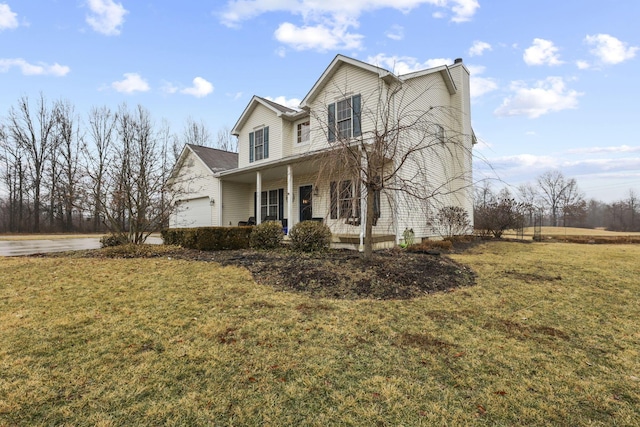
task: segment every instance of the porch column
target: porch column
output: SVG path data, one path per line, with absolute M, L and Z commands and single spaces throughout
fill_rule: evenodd
M 365 153 L 361 153 L 361 163 L 359 180 L 360 192 L 360 229 L 361 227 L 360 235 L 360 239 L 359 252 L 364 252 L 364 239 L 366 236 L 367 207 L 368 198 L 367 189 L 363 182 L 363 175 L 365 170 L 366 162 L 366 158 L 364 154 Z
M 287 169 L 287 234 L 294 224 L 293 223 L 293 175 L 292 166 L 288 164 Z
M 262 182 L 262 176 L 260 171 L 259 171 L 257 172 L 256 173 L 256 198 L 255 202 L 256 206 L 255 205 L 256 213 L 256 225 L 261 223 L 261 204 Z
M 218 226 L 226 226 L 223 222 L 223 216 L 222 189 L 223 189 L 222 180 L 218 179 L 218 194 L 217 201 L 215 201 L 217 210 L 218 212 Z

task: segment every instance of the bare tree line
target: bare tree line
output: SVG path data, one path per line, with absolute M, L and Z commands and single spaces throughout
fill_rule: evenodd
M 49 102 L 42 94 L 34 101 L 22 96 L 9 110 L 5 117 L 0 116 L 0 232 L 100 232 L 111 231 L 139 244 L 149 233 L 166 225 L 174 196 L 166 191 L 165 183 L 173 165 L 185 143 L 212 146 L 230 151 L 237 151 L 237 143 L 228 128 L 220 130 L 215 140 L 205 124 L 188 117 L 182 133 L 173 133 L 167 121 L 156 124 L 148 111 L 141 104 L 132 109 L 124 103 L 115 110 L 106 107 L 94 107 L 82 117 L 70 102 L 63 100 Z
M 483 212 L 487 212 L 486 207 L 492 204 L 504 206 L 506 201 L 513 201 L 522 218 L 522 226 L 533 226 L 536 215 L 542 220 L 542 224 L 552 226 L 596 228 L 603 228 L 613 231 L 640 231 L 640 202 L 637 193 L 634 189 L 629 189 L 626 198 L 611 203 L 607 203 L 593 199 L 586 199 L 575 178 L 567 178 L 559 170 L 549 170 L 538 176 L 534 182 L 521 185 L 517 187 L 514 194 L 507 187 L 495 192 L 488 180 L 476 187 L 474 209 L 477 223 Z

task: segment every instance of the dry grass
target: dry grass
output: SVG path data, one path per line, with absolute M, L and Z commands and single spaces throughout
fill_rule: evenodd
M 577 227 L 559 227 L 545 226 L 541 228 L 541 236 L 555 238 L 565 236 L 601 237 L 620 237 L 622 238 L 630 236 L 640 237 L 640 232 L 621 232 L 609 231 L 602 229 L 576 228 Z M 524 239 L 532 239 L 534 234 L 534 227 L 524 227 L 523 234 Z M 513 230 L 507 230 L 503 236 L 510 238 L 519 238 L 520 236 Z
M 637 329 L 640 307 L 638 283 L 640 246 L 491 243 L 484 244 L 453 258 L 476 269 L 478 286 L 402 301 L 349 301 L 313 298 L 256 285 L 246 270 L 212 263 L 163 259 L 33 258 L 1 259 L 0 277 L 0 425 L 408 425 L 640 425 L 640 334 Z

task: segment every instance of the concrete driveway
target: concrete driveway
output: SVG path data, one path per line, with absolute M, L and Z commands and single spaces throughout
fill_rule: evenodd
M 34 240 L 0 240 L 0 256 L 13 256 L 30 255 L 40 253 L 58 252 L 75 250 L 96 249 L 100 248 L 100 237 L 84 237 L 82 238 L 42 239 Z M 159 237 L 150 236 L 145 243 L 156 244 L 162 244 L 162 239 Z

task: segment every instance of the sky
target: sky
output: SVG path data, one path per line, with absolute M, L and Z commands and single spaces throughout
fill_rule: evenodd
M 47 100 L 69 100 L 81 116 L 94 106 L 143 105 L 157 122 L 166 119 L 179 134 L 188 118 L 205 123 L 215 136 L 220 129 L 232 127 L 254 94 L 295 107 L 338 53 L 380 66 L 400 74 L 452 62 L 460 57 L 471 72 L 471 122 L 479 142 L 474 149 L 474 172 L 476 179 L 491 178 L 495 189 L 506 186 L 515 192 L 518 185 L 532 182 L 545 171 L 558 168 L 567 178 L 575 178 L 586 197 L 609 202 L 624 199 L 631 188 L 640 193 L 640 131 L 634 126 L 640 123 L 640 29 L 636 21 L 640 14 L 640 0 L 239 0 L 225 1 L 83 0 L 0 0 L 0 118 L 23 96 L 35 101 L 42 93 Z

